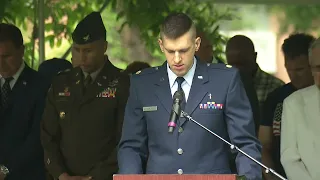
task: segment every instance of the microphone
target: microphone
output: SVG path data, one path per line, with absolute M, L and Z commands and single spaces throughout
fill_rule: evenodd
M 184 97 L 182 92 L 181 91 L 177 91 L 174 93 L 173 100 L 172 110 L 171 112 L 168 125 L 168 132 L 171 133 L 175 130 L 174 129 L 176 126 L 177 121 L 180 116 L 181 112 L 181 104 L 183 100 Z

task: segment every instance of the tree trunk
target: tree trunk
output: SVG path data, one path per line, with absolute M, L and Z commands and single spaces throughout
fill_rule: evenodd
M 149 63 L 149 64 L 153 62 L 154 60 L 152 56 L 146 47 L 143 41 L 140 37 L 140 33 L 139 28 L 133 26 L 125 25 L 121 33 L 121 40 L 124 47 L 127 51 L 127 56 L 128 56 L 126 61 L 129 63 L 136 61 L 140 61 Z M 156 41 L 156 36 L 155 39 Z

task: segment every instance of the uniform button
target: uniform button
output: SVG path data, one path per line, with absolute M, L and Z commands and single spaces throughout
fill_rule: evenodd
M 178 131 L 180 133 L 184 132 L 183 131 L 183 128 L 181 126 Z
M 48 166 L 51 162 L 49 158 L 48 157 L 47 161 Z
M 181 154 L 179 155 L 183 154 L 183 149 L 180 148 L 177 150 L 178 154 Z
M 180 174 L 183 174 L 183 170 L 182 169 L 178 169 L 177 173 L 178 171 L 178 174 L 182 175 Z

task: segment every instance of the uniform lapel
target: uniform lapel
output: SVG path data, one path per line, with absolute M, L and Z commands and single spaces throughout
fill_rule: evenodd
M 167 111 L 169 113 L 171 112 L 171 108 L 173 100 L 172 99 L 171 91 L 170 87 L 169 82 L 167 71 L 167 63 L 164 63 L 160 68 L 159 66 L 157 77 L 156 75 L 155 84 L 156 88 L 155 93 L 159 100 Z
M 70 86 L 71 97 L 73 97 L 73 100 L 78 100 L 82 98 L 83 96 L 83 77 L 81 69 L 78 66 L 77 69 L 76 67 L 72 73 L 71 80 L 71 88 Z
M 112 67 L 109 66 L 114 66 L 108 61 L 107 61 L 104 66 L 103 68 L 98 75 L 96 79 L 87 89 L 81 102 L 81 104 L 87 103 L 97 97 L 104 89 L 108 87 L 111 80 L 116 80 L 112 77 L 114 77 L 118 74 L 117 73 Z
M 185 112 L 191 115 L 194 111 L 199 105 L 200 103 L 207 94 L 208 93 L 206 85 L 208 84 L 205 84 L 209 81 L 207 69 L 206 65 L 198 61 L 197 60 L 197 64 L 190 91 L 185 109 Z M 181 118 L 181 126 L 188 120 L 185 118 Z

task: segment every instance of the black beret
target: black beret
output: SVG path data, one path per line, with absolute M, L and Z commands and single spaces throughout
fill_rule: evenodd
M 100 39 L 106 40 L 106 30 L 101 16 L 99 12 L 92 12 L 79 22 L 76 28 L 72 34 L 72 38 L 75 44 L 85 44 L 93 42 L 97 40 L 102 40 Z
M 72 64 L 68 61 L 64 59 L 54 58 L 53 59 L 47 60 L 41 63 L 38 69 L 38 72 L 50 80 L 55 76 L 59 73 L 57 72 L 63 71 L 67 69 L 71 69 L 72 68 Z

